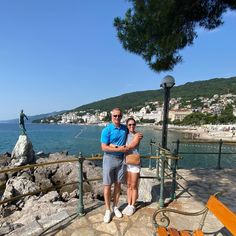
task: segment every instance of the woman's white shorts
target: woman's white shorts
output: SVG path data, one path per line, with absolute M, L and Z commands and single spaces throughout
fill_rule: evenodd
M 133 165 L 127 164 L 127 171 L 129 172 L 136 173 L 140 173 L 141 167 L 140 165 Z

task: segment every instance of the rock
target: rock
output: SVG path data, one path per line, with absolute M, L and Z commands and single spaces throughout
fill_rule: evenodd
M 6 157 L 11 157 L 11 153 L 7 152 L 6 152 L 2 155 Z
M 42 196 L 38 201 L 39 202 L 52 202 L 56 201 L 60 199 L 60 197 L 57 191 L 50 191 L 50 192 Z
M 8 234 L 14 230 L 22 226 L 22 224 L 15 224 L 8 222 L 4 222 L 4 223 L 0 225 L 0 235 L 4 235 Z
M 47 217 L 43 218 L 38 221 L 40 225 L 42 225 L 45 229 L 53 226 L 57 224 L 57 223 L 62 221 L 70 217 L 69 216 L 69 215 L 66 210 L 65 210 L 58 212 Z
M 27 222 L 27 224 L 22 227 L 19 228 L 15 230 L 10 234 L 8 235 L 11 236 L 23 236 L 21 235 L 28 236 L 36 236 L 40 235 L 41 232 L 42 234 L 43 229 L 37 221 L 29 221 L 31 222 Z
M 41 228 L 37 226 L 37 221 L 49 217 L 62 211 L 67 207 L 70 211 L 74 211 L 75 207 L 78 203 L 78 183 L 74 183 L 76 184 L 64 186 L 59 190 L 52 191 L 45 194 L 42 192 L 36 195 L 25 197 L 3 205 L 0 213 L 4 218 L 2 219 L 10 219 L 14 222 L 22 226 L 22 227 L 11 232 L 12 228 L 9 230 L 5 229 L 5 232 L 10 232 L 14 235 L 21 235 L 25 231 L 27 235 L 31 233 L 33 235 L 41 232 Z M 40 190 L 41 189 L 65 184 L 73 182 L 78 182 L 78 162 L 67 162 L 58 164 L 48 165 L 40 167 L 23 170 L 13 173 L 12 171 L 9 175 L 10 177 L 6 184 L 6 188 L 1 199 L 7 199 L 19 195 Z M 97 178 L 101 178 L 102 174 L 102 169 L 96 166 L 93 162 L 85 160 L 83 167 L 83 176 L 85 181 L 83 184 L 84 195 L 83 197 L 84 205 L 88 205 L 94 203 L 96 196 L 103 196 L 103 186 L 101 181 L 89 181 L 89 179 Z M 11 165 L 21 165 L 24 163 L 28 162 L 28 156 L 18 144 L 13 153 Z M 73 159 L 75 156 L 67 156 L 67 153 L 53 153 L 55 154 L 50 154 L 48 158 L 41 158 L 37 159 L 37 163 L 52 162 L 52 161 Z M 27 231 L 28 223 L 32 224 L 32 227 Z M 1 177 L 6 181 L 5 175 Z M 22 135 L 24 140 L 28 138 Z M 22 139 L 18 142 L 22 144 Z
M 11 178 L 7 181 L 5 190 L 2 197 L 2 200 L 11 198 L 15 196 L 27 193 L 32 192 L 39 190 L 39 187 L 33 182 L 29 180 L 23 176 L 18 176 L 20 177 L 13 177 Z
M 53 185 L 50 178 L 55 172 L 53 172 L 54 170 L 49 167 L 51 166 L 46 166 L 42 167 L 39 167 L 35 169 L 34 173 L 34 177 L 36 185 L 43 189 L 46 188 L 52 187 Z M 56 169 L 55 170 L 56 172 Z
M 1 175 L 0 173 L 0 187 L 5 185 L 6 183 L 8 178 L 6 173 L 2 173 Z
M 11 157 L 13 160 L 11 161 L 11 165 L 18 166 L 20 166 L 28 164 L 35 163 L 35 154 L 33 148 L 33 146 L 30 140 L 27 135 L 20 135 L 16 144 L 13 150 Z
M 41 156 L 45 155 L 43 151 L 40 151 L 36 153 L 36 156 Z

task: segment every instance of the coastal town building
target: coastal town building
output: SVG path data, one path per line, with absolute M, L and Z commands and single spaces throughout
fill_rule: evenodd
M 206 114 L 216 115 L 220 115 L 225 108 L 228 104 L 232 105 L 233 109 L 233 115 L 236 116 L 236 95 L 230 93 L 222 95 L 215 94 L 211 97 L 197 97 L 192 100 L 185 100 L 180 97 L 176 98 L 171 98 L 169 103 L 170 107 L 169 114 L 169 118 L 171 122 L 178 120 L 181 121 L 187 116 L 193 112 L 200 112 Z M 88 111 L 75 111 L 55 116 L 56 117 L 45 118 L 41 120 L 41 123 L 63 123 L 61 124 L 79 123 L 96 124 L 103 123 L 105 120 L 109 119 L 109 115 L 108 111 L 94 110 L 90 110 Z M 163 117 L 163 102 L 159 101 L 154 101 L 150 102 L 145 102 L 142 108 L 137 109 L 137 107 L 130 108 L 124 112 L 122 122 L 124 122 L 128 117 L 132 117 L 137 120 L 137 122 L 158 123 L 162 121 Z
M 185 117 L 193 112 L 191 109 L 180 109 L 178 110 L 170 110 L 169 113 L 169 118 L 172 122 L 173 121 L 177 120 L 182 121 Z

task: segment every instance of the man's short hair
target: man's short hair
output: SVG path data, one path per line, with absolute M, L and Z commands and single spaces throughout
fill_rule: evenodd
M 120 112 L 122 116 L 122 110 L 119 108 L 114 108 L 111 112 L 112 115 L 114 111 L 120 111 Z

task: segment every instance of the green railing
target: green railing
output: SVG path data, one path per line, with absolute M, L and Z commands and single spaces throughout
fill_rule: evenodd
M 187 154 L 198 155 L 217 155 L 217 160 L 216 167 L 217 169 L 221 169 L 222 154 L 223 155 L 231 155 L 236 154 L 236 152 L 223 152 L 222 150 L 223 144 L 230 145 L 236 145 L 236 142 L 230 141 L 224 141 L 221 139 L 218 141 L 190 141 L 184 140 L 186 141 L 181 141 L 178 139 L 179 140 L 172 142 L 177 145 L 176 146 L 175 151 L 177 155 L 183 155 Z M 216 152 L 203 152 L 199 151 L 195 152 L 186 152 L 180 151 L 180 145 L 183 144 L 214 144 L 218 145 L 218 151 Z
M 209 154 L 213 154 L 218 156 L 217 163 L 217 168 L 220 169 L 221 167 L 221 158 L 223 154 L 236 154 L 236 153 L 223 152 L 222 149 L 223 144 L 227 144 L 236 145 L 236 142 L 223 142 L 222 140 L 210 142 L 200 141 L 182 141 L 178 140 L 172 143 L 176 145 L 174 151 L 172 152 L 166 149 L 161 148 L 154 140 L 150 140 L 150 155 L 145 156 L 141 156 L 142 160 L 149 160 L 149 169 L 153 169 L 152 163 L 153 165 L 152 159 L 155 163 L 156 174 L 153 176 L 140 176 L 140 178 L 153 179 L 160 181 L 160 188 L 159 207 L 162 208 L 164 207 L 164 196 L 165 180 L 169 178 L 172 182 L 171 184 L 170 199 L 172 200 L 176 199 L 176 188 L 177 184 L 180 185 L 177 181 L 178 178 L 182 178 L 177 172 L 178 161 L 183 158 L 179 155 L 188 154 L 196 154 L 200 155 Z M 50 161 L 42 163 L 22 166 L 11 168 L 7 168 L 0 170 L 0 174 L 5 173 L 12 172 L 16 172 L 25 169 L 31 169 L 50 165 L 67 163 L 68 162 L 74 162 L 78 164 L 78 177 L 77 181 L 42 189 L 32 192 L 15 196 L 9 199 L 5 199 L 0 201 L 0 205 L 14 201 L 26 196 L 38 194 L 42 192 L 45 193 L 54 190 L 58 190 L 64 186 L 77 184 L 78 186 L 77 190 L 79 198 L 78 197 L 77 212 L 78 216 L 85 216 L 85 209 L 83 199 L 84 192 L 83 191 L 83 181 L 89 182 L 102 180 L 102 177 L 97 178 L 85 179 L 83 177 L 83 164 L 85 160 L 94 161 L 102 161 L 102 156 L 83 157 L 81 152 L 74 158 L 67 159 L 56 161 Z M 218 152 L 180 152 L 180 144 L 193 144 L 191 143 L 217 144 L 219 145 Z
M 88 158 L 83 157 L 81 153 L 80 153 L 74 158 L 57 161 L 46 162 L 38 164 L 34 164 L 11 168 L 7 168 L 0 170 L 0 174 L 5 173 L 12 172 L 16 172 L 25 169 L 29 169 L 47 166 L 50 165 L 67 163 L 68 162 L 78 162 L 78 181 L 68 183 L 47 188 L 40 189 L 36 191 L 23 194 L 15 196 L 9 199 L 5 199 L 0 201 L 0 205 L 11 202 L 26 196 L 38 194 L 42 192 L 45 193 L 52 190 L 58 190 L 64 186 L 69 185 L 78 184 L 78 194 L 79 198 L 78 201 L 77 214 L 82 217 L 85 213 L 83 199 L 83 182 L 85 181 L 83 178 L 83 166 L 84 160 L 95 161 L 102 160 L 102 156 L 96 157 L 86 157 Z M 167 178 L 172 179 L 173 183 L 173 188 L 170 194 L 174 200 L 175 193 L 176 169 L 173 169 L 173 173 L 171 177 L 167 175 L 165 176 L 165 169 L 166 163 L 165 165 L 166 160 L 170 159 L 176 160 L 177 156 L 172 154 L 167 150 L 161 148 L 157 145 L 155 145 L 157 155 L 142 156 L 142 159 L 156 160 L 157 165 L 156 166 L 157 170 L 156 171 L 156 176 L 140 176 L 140 178 L 155 179 L 160 180 L 160 198 L 159 203 L 162 208 L 164 205 L 164 200 L 163 196 L 164 188 L 164 179 Z M 93 179 L 85 179 L 89 182 L 102 180 L 102 178 L 95 178 Z M 151 144 L 154 145 L 154 143 Z

